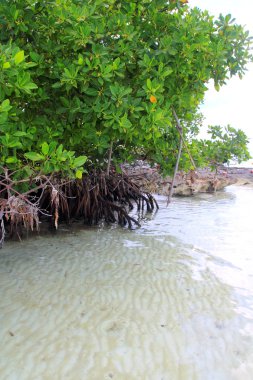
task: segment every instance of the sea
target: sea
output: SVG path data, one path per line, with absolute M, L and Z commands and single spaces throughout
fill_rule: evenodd
M 83 227 L 78 225 L 70 228 L 63 225 L 57 233 L 40 234 L 25 238 L 20 242 L 6 242 L 0 254 L 0 379 L 5 380 L 167 380 L 253 380 L 253 185 L 233 186 L 213 194 L 199 194 L 192 197 L 174 198 L 168 207 L 166 196 L 156 196 L 160 209 L 155 213 L 142 215 L 141 227 L 131 230 L 114 226 Z M 134 210 L 133 216 L 140 217 Z

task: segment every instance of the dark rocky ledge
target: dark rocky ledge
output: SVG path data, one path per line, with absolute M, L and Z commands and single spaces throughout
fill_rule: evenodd
M 216 173 L 207 168 L 189 172 L 190 173 L 178 172 L 176 178 L 173 194 L 177 196 L 190 196 L 199 193 L 212 193 L 221 190 L 230 185 L 236 184 L 240 185 L 253 184 L 253 174 L 252 170 L 245 168 L 234 168 L 220 167 Z M 162 195 L 168 195 L 171 186 L 172 178 L 168 176 L 164 178 L 159 172 L 158 167 L 151 167 L 143 161 L 138 162 L 132 166 L 124 166 L 123 170 L 132 177 L 137 184 L 140 185 L 142 190 Z

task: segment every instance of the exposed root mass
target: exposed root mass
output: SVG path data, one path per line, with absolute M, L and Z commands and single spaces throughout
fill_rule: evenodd
M 19 232 L 24 226 L 26 230 L 39 229 L 39 222 L 43 220 L 51 220 L 53 225 L 57 230 L 59 222 L 65 221 L 69 223 L 74 220 L 83 220 L 85 224 L 95 225 L 102 221 L 108 224 L 114 223 L 131 228 L 135 225 L 140 226 L 139 221 L 128 214 L 136 204 L 138 212 L 143 213 L 145 211 L 150 212 L 158 207 L 156 200 L 150 193 L 142 192 L 139 187 L 130 177 L 125 174 L 119 174 L 112 172 L 108 175 L 103 172 L 95 172 L 86 175 L 80 180 L 62 180 L 58 176 L 50 177 L 42 176 L 30 179 L 18 181 L 12 179 L 12 174 L 5 171 L 5 175 L 0 175 L 0 244 L 4 241 L 5 233 L 7 229 L 9 235 L 17 234 L 19 237 Z M 29 182 L 29 190 L 25 192 L 21 192 L 20 188 L 24 182 Z

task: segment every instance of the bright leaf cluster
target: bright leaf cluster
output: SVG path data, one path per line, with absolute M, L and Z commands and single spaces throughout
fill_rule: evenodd
M 247 63 L 251 59 L 249 34 L 240 26 L 235 24 L 229 15 L 215 20 L 206 12 L 189 8 L 185 1 L 147 0 L 143 1 L 95 0 L 54 0 L 50 1 L 12 0 L 0 0 L 0 20 L 2 27 L 0 31 L 0 125 L 1 157 L 0 164 L 16 168 L 29 163 L 42 172 L 59 171 L 69 173 L 76 172 L 76 176 L 80 178 L 82 165 L 105 166 L 109 147 L 113 144 L 113 158 L 114 164 L 132 160 L 141 155 L 162 165 L 169 172 L 174 164 L 179 138 L 174 126 L 173 108 L 185 127 L 185 139 L 190 131 L 189 126 L 194 120 L 210 79 L 214 80 L 217 90 L 232 75 L 243 75 Z

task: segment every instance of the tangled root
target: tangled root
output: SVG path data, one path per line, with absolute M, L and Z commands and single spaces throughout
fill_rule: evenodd
M 135 203 L 138 211 L 142 211 L 146 210 L 150 213 L 154 208 L 158 208 L 157 202 L 151 194 L 141 192 L 139 187 L 126 175 L 112 173 L 108 176 L 103 172 L 97 173 L 95 172 L 89 175 L 85 175 L 81 180 L 77 180 L 62 184 L 58 182 L 54 188 L 48 188 L 40 202 L 40 207 L 48 210 L 53 217 L 55 227 L 57 227 L 58 219 L 68 221 L 72 219 L 83 219 L 85 224 L 94 225 L 98 224 L 102 220 L 109 224 L 114 223 L 132 228 L 133 224 L 140 226 L 139 222 L 128 214 L 133 209 Z M 48 209 L 49 203 L 51 207 Z
M 131 228 L 135 225 L 141 226 L 138 220 L 128 214 L 136 205 L 138 211 L 143 215 L 144 211 L 150 212 L 158 207 L 156 200 L 151 194 L 142 192 L 137 184 L 130 177 L 125 174 L 119 174 L 112 172 L 108 175 L 103 172 L 95 172 L 83 176 L 82 180 L 63 180 L 56 176 L 47 177 L 43 176 L 28 179 L 31 189 L 24 193 L 20 193 L 17 189 L 20 182 L 24 182 L 27 180 L 15 181 L 11 179 L 11 175 L 5 169 L 5 175 L 0 175 L 0 245 L 4 241 L 5 233 L 5 225 L 9 226 L 11 235 L 16 232 L 18 235 L 18 228 L 22 226 L 29 230 L 39 229 L 39 223 L 41 219 L 50 218 L 56 230 L 60 221 L 70 222 L 76 219 L 83 219 L 84 224 L 95 225 L 102 221 L 108 224 L 114 223 Z

